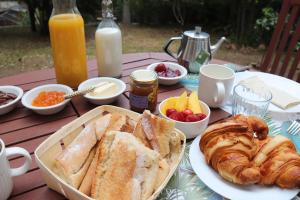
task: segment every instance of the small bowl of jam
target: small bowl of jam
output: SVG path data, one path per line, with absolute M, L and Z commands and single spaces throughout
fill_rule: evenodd
M 173 85 L 177 83 L 184 77 L 187 75 L 187 69 L 182 66 L 176 63 L 168 62 L 161 62 L 159 63 L 154 63 L 148 66 L 147 69 L 150 70 L 154 71 L 156 72 L 158 76 L 158 80 L 159 84 L 164 85 Z
M 0 86 L 0 115 L 6 114 L 7 113 L 11 111 L 15 108 L 22 97 L 23 95 L 23 90 L 19 87 L 14 86 L 10 86 L 6 85 L 8 86 Z
M 45 115 L 49 115 L 54 114 L 64 109 L 67 104 L 70 100 L 71 99 L 65 99 L 64 96 L 65 95 L 73 92 L 72 88 L 69 87 L 65 85 L 59 84 L 46 84 L 48 85 L 39 86 L 25 93 L 22 99 L 22 102 L 23 106 L 37 113 L 38 114 Z

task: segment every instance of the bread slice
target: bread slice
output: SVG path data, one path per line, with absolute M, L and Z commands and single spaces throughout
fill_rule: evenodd
M 96 120 L 96 133 L 98 137 L 99 138 L 103 138 L 102 137 L 106 132 L 113 131 L 124 131 L 133 132 L 134 126 L 134 121 L 129 118 L 128 116 L 124 115 L 117 114 L 113 113 L 115 114 L 107 114 L 103 117 L 100 118 Z M 80 186 L 79 191 L 80 191 L 89 196 L 91 193 L 91 189 L 93 180 L 96 170 L 96 164 L 98 161 L 98 157 L 100 149 L 99 142 L 96 146 L 96 153 L 91 164 L 90 165 L 88 170 Z
M 91 123 L 86 126 L 70 144 L 65 148 L 61 154 L 59 154 L 55 161 L 54 171 L 64 180 L 71 185 L 76 188 L 78 188 L 87 171 L 90 164 L 94 156 L 95 152 L 96 151 L 92 150 L 97 141 L 95 130 L 95 123 Z
M 174 130 L 175 123 L 172 121 L 161 118 L 152 114 L 148 111 L 146 110 L 141 116 L 133 133 L 144 145 L 160 153 L 162 157 L 164 157 L 170 153 L 170 145 L 171 135 Z
M 95 121 L 95 125 L 97 140 L 99 141 L 102 137 L 108 128 L 111 123 L 113 117 L 112 114 L 109 113 L 99 118 Z
M 113 200 L 118 199 L 127 200 L 143 200 L 149 198 L 155 190 L 156 177 L 159 167 L 158 163 L 159 161 L 159 154 L 156 152 L 146 147 L 132 135 L 128 133 L 115 131 L 107 132 L 100 143 L 100 148 L 97 166 L 92 188 L 91 197 L 97 200 Z

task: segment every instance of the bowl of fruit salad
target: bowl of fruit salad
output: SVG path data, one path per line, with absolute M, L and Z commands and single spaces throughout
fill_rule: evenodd
M 176 63 L 168 62 L 161 62 L 159 63 L 154 63 L 148 66 L 147 69 L 155 71 L 158 75 L 158 78 L 159 84 L 166 85 L 172 85 L 178 83 L 181 79 L 187 75 L 187 69 L 182 66 Z
M 206 128 L 207 128 L 209 120 L 210 114 L 210 110 L 207 104 L 198 99 L 198 96 L 196 92 L 192 92 L 188 97 L 187 92 L 185 92 L 178 97 L 171 97 L 165 100 L 159 104 L 159 112 L 161 116 L 167 119 L 172 120 L 176 122 L 175 127 L 182 131 L 186 136 L 189 139 L 193 138 L 203 133 Z

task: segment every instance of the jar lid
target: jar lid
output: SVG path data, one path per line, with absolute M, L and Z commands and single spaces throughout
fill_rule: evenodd
M 201 27 L 197 26 L 196 25 L 195 30 L 191 30 L 187 31 L 184 32 L 184 35 L 191 39 L 207 39 L 209 38 L 209 34 L 204 32 L 202 32 Z
M 134 81 L 145 84 L 150 84 L 157 80 L 157 75 L 154 71 L 145 69 L 141 69 L 139 70 L 133 71 L 130 76 Z

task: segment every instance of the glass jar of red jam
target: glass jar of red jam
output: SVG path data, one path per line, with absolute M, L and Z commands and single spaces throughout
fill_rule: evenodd
M 143 69 L 139 70 L 137 70 L 131 73 L 130 78 L 130 91 L 129 95 L 130 105 L 131 110 L 141 113 L 146 109 L 152 111 L 150 112 L 154 112 L 156 108 L 157 103 L 157 99 L 158 81 L 157 75 L 154 71 Z

